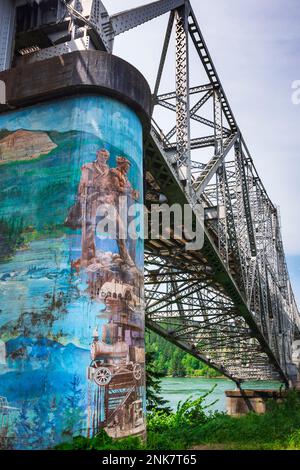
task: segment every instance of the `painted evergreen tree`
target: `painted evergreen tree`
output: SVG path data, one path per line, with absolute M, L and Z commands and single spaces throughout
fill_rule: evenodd
M 50 393 L 51 387 L 48 379 L 46 375 L 42 379 L 40 397 L 33 407 L 34 414 L 32 421 L 32 430 L 31 445 L 33 449 L 43 449 L 50 448 L 54 445 L 53 434 L 53 427 L 55 427 L 55 422 L 52 415 L 51 410 L 51 400 Z
M 17 447 L 22 449 L 22 443 L 28 441 L 31 435 L 32 431 L 32 424 L 30 418 L 30 403 L 26 400 L 25 399 L 22 403 L 16 422 L 16 427 L 15 427 Z
M 84 426 L 84 421 L 85 417 L 84 408 L 83 404 L 84 396 L 82 389 L 80 386 L 80 380 L 79 376 L 75 374 L 70 384 L 70 388 L 69 393 L 66 397 L 65 402 L 65 416 L 64 423 L 65 423 L 63 432 L 65 436 L 73 436 L 81 434 L 81 432 Z

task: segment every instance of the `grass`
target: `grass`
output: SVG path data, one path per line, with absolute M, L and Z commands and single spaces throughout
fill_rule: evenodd
M 198 428 L 196 425 L 191 434 L 191 441 L 206 444 L 223 444 L 224 448 L 234 449 L 251 449 L 268 450 L 291 449 L 296 450 L 300 449 L 300 393 L 291 391 L 287 398 L 280 403 L 269 401 L 267 405 L 267 412 L 262 415 L 251 413 L 236 419 L 225 414 L 221 414 Z
M 141 449 L 150 450 L 180 450 L 196 448 L 207 448 L 245 450 L 300 450 L 300 392 L 291 391 L 281 403 L 271 401 L 267 403 L 267 411 L 263 416 L 253 413 L 237 418 L 229 416 L 225 413 L 213 412 L 208 412 L 204 403 L 206 395 L 195 400 L 189 399 L 178 405 L 176 412 L 160 411 L 149 413 L 148 420 L 147 442 L 143 443 L 137 438 L 130 438 L 114 441 L 102 430 L 96 438 L 88 439 L 81 437 L 77 437 L 70 443 L 64 443 L 56 448 L 63 450 L 137 450 Z

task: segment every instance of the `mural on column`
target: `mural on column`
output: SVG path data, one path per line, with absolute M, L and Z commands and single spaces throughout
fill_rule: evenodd
M 84 96 L 52 102 L 0 115 L 0 448 L 33 449 L 49 448 L 76 435 L 93 436 L 103 427 L 113 437 L 143 434 L 145 427 L 143 264 L 143 239 L 114 239 L 111 233 L 100 231 L 99 225 L 108 206 L 112 208 L 118 235 L 125 225 L 134 222 L 137 232 L 142 230 L 142 216 L 132 220 L 121 216 L 124 206 L 143 202 L 142 127 L 135 113 L 126 106 L 110 98 L 95 96 Z

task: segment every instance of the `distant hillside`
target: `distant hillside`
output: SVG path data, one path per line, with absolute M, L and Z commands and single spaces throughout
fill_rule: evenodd
M 186 353 L 163 338 L 152 332 L 147 332 L 146 339 L 146 347 L 147 351 L 152 351 L 154 354 L 154 366 L 156 371 L 166 376 L 177 376 L 181 377 L 188 376 L 194 376 L 215 377 L 220 376 L 220 373 L 209 367 L 191 355 Z
M 77 130 L 72 130 L 64 132 L 52 131 L 48 131 L 47 133 L 48 135 L 54 143 L 58 145 L 58 146 L 67 142 L 70 142 L 75 141 L 79 138 L 81 142 L 84 140 L 93 143 L 97 143 L 101 144 L 100 138 L 95 135 L 95 134 Z

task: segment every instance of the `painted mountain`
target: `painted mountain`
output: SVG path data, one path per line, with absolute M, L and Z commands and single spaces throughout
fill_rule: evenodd
M 58 396 L 66 391 L 75 374 L 82 383 L 86 383 L 86 368 L 89 364 L 90 360 L 90 351 L 77 347 L 71 343 L 65 346 L 57 342 L 44 338 L 33 338 L 19 337 L 6 342 L 6 373 L 2 373 L 0 384 L 0 396 L 6 396 L 11 403 L 17 400 L 37 397 L 46 393 L 43 388 L 45 380 L 51 385 L 47 390 L 47 394 Z
M 18 130 L 9 134 L 0 140 L 0 164 L 15 161 L 32 160 L 41 156 L 42 155 L 46 155 L 58 146 L 50 139 L 50 138 L 46 132 L 38 131 L 40 132 L 35 132 L 24 130 Z

